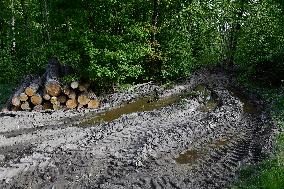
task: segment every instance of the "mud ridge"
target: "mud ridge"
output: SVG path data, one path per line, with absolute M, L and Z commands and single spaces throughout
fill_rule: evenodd
M 126 91 L 102 97 L 104 103 L 100 110 L 90 112 L 86 111 L 79 112 L 71 111 L 52 112 L 47 114 L 33 113 L 0 114 L 0 188 L 126 188 L 171 188 L 175 189 L 200 188 L 226 188 L 237 178 L 240 168 L 247 164 L 254 164 L 266 157 L 272 151 L 275 128 L 270 122 L 269 117 L 263 109 L 261 100 L 248 97 L 244 95 L 237 95 L 231 88 L 238 89 L 234 84 L 234 77 L 220 69 L 203 69 L 195 73 L 187 80 L 168 89 L 150 83 L 131 88 Z M 122 108 L 130 103 L 135 103 L 139 99 L 147 97 L 155 98 L 153 102 L 149 100 L 145 103 L 154 103 L 174 95 L 181 96 L 177 100 L 171 101 L 160 106 L 148 105 L 146 109 L 123 113 L 110 121 L 89 121 L 104 112 L 113 111 L 118 108 Z

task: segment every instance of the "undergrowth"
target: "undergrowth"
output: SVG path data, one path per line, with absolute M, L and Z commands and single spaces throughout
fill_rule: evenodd
M 276 138 L 276 149 L 274 154 L 272 154 L 270 158 L 265 160 L 258 165 L 254 165 L 248 166 L 241 171 L 239 181 L 231 188 L 236 189 L 280 189 L 284 188 L 284 127 L 284 86 L 279 88 L 275 89 L 259 89 L 263 97 L 267 102 L 271 104 L 271 108 L 270 113 L 271 114 L 273 123 L 276 125 L 279 131 Z
M 0 109 L 2 108 L 8 99 L 12 92 L 14 88 L 14 84 L 1 84 L 0 82 Z

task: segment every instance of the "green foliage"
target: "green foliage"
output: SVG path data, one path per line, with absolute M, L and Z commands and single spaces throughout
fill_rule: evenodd
M 269 72 L 281 74 L 278 70 L 283 70 L 284 45 L 283 8 L 282 1 L 275 0 L 253 1 L 242 0 L 238 1 L 229 1 L 219 0 L 215 1 L 185 0 L 121 0 L 79 1 L 55 0 L 47 1 L 31 0 L 27 1 L 15 0 L 5 0 L 0 2 L 0 49 L 1 61 L 0 68 L 3 74 L 0 78 L 0 82 L 5 83 L 7 79 L 16 81 L 24 75 L 32 73 L 42 73 L 50 56 L 57 56 L 62 63 L 72 66 L 76 71 L 76 77 L 93 80 L 103 85 L 120 84 L 138 82 L 156 79 L 174 79 L 188 76 L 195 69 L 210 64 L 216 64 L 228 60 L 232 60 L 243 69 L 243 74 L 248 76 L 260 74 L 269 67 Z M 154 16 L 154 2 L 157 3 L 158 16 L 155 25 Z
M 249 9 L 252 15 L 246 17 L 243 28 L 240 34 L 236 56 L 236 62 L 249 77 L 254 76 L 264 81 L 272 84 L 276 83 L 280 84 L 280 80 L 283 79 L 284 63 L 284 27 L 283 22 L 284 18 L 278 6 L 272 4 L 272 1 L 266 0 L 268 1 L 262 1 L 256 4 L 249 5 L 248 9 Z M 278 78 L 274 77 L 277 75 Z
M 2 108 L 10 96 L 12 91 L 13 91 L 14 88 L 14 84 L 0 84 L 0 109 Z
M 270 159 L 265 160 L 261 163 L 259 165 L 249 166 L 242 170 L 240 177 L 240 181 L 239 181 L 231 188 L 238 189 L 236 188 L 245 189 L 257 189 L 261 188 L 266 189 L 277 189 L 284 188 L 284 137 L 284 98 L 283 87 L 275 89 L 270 89 L 266 87 L 260 88 L 250 84 L 250 86 L 262 92 L 263 97 L 266 101 L 272 105 L 271 112 L 272 120 L 279 130 L 280 131 L 277 136 L 276 141 L 276 150 Z

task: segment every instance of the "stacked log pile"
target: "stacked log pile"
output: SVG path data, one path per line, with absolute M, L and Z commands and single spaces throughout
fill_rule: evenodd
M 90 82 L 85 82 L 75 81 L 69 84 L 65 84 L 63 85 L 60 81 L 60 76 L 67 74 L 67 70 L 66 66 L 61 66 L 57 58 L 53 58 L 49 60 L 49 62 L 45 74 L 41 77 L 32 77 L 30 76 L 25 78 L 20 86 L 16 89 L 7 102 L 3 110 L 5 111 L 9 110 L 16 111 L 35 111 L 50 110 L 71 109 L 75 109 L 86 108 L 95 109 L 99 107 L 99 101 L 96 95 L 92 90 Z

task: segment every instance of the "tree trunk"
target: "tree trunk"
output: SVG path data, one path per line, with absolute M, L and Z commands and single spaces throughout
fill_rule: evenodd
M 23 79 L 23 81 L 20 86 L 16 89 L 12 96 L 12 97 L 11 101 L 14 106 L 20 106 L 21 104 L 20 96 L 24 91 L 27 86 L 29 86 L 30 82 L 31 82 L 32 78 L 31 76 L 27 76 L 27 77 Z
M 33 109 L 33 111 L 40 112 L 44 109 L 43 105 L 36 105 Z
M 44 89 L 43 96 L 42 95 L 43 99 L 48 101 L 52 98 L 51 97 Z
M 76 99 L 77 97 L 76 92 L 74 90 L 70 90 L 70 94 L 67 96 L 71 99 Z
M 76 99 L 69 99 L 66 103 L 66 107 L 69 109 L 75 109 L 78 105 L 78 103 Z
M 34 105 L 38 105 L 42 104 L 43 98 L 42 100 L 42 95 L 39 93 L 35 94 L 31 97 L 31 103 Z
M 21 109 L 23 110 L 27 110 L 25 111 L 31 110 L 31 109 L 30 105 L 28 101 L 25 102 L 21 104 Z
M 34 79 L 30 85 L 25 89 L 25 93 L 29 96 L 31 97 L 31 96 L 35 95 L 40 87 L 41 87 L 42 83 L 42 79 L 43 78 L 39 77 L 35 79 Z
M 29 96 L 24 93 L 21 93 L 19 97 L 20 99 L 20 101 L 25 102 L 23 101 L 27 101 L 29 97 L 27 97 Z
M 151 36 L 151 42 L 154 43 L 155 43 L 156 39 L 157 28 L 158 18 L 159 13 L 158 10 L 159 4 L 159 0 L 153 0 L 153 8 L 152 23 L 152 28 L 153 30 Z
M 234 60 L 237 49 L 237 44 L 239 35 L 241 28 L 241 22 L 243 15 L 244 11 L 244 6 L 247 1 L 248 0 L 240 0 L 240 7 L 236 12 L 236 19 L 232 24 L 231 28 L 229 31 L 228 48 L 228 54 L 227 63 L 230 68 L 233 68 Z
M 96 99 L 92 100 L 90 100 L 88 104 L 88 108 L 93 109 L 95 109 L 99 107 L 99 101 Z
M 83 105 L 83 106 L 88 104 L 90 101 L 89 94 L 85 92 L 81 94 L 78 96 L 78 101 L 79 105 Z
M 73 89 L 77 89 L 79 86 L 79 82 L 77 81 L 73 81 L 71 84 L 71 88 Z
M 60 95 L 58 98 L 59 103 L 64 104 L 66 103 L 67 99 L 68 98 L 64 95 Z
M 52 110 L 53 108 L 53 106 L 51 102 L 44 102 L 43 105 L 43 109 L 46 110 Z
M 59 80 L 59 76 L 60 66 L 59 62 L 57 58 L 51 58 L 49 61 L 46 71 L 46 78 L 45 89 L 50 96 L 59 96 L 61 92 L 61 86 Z

